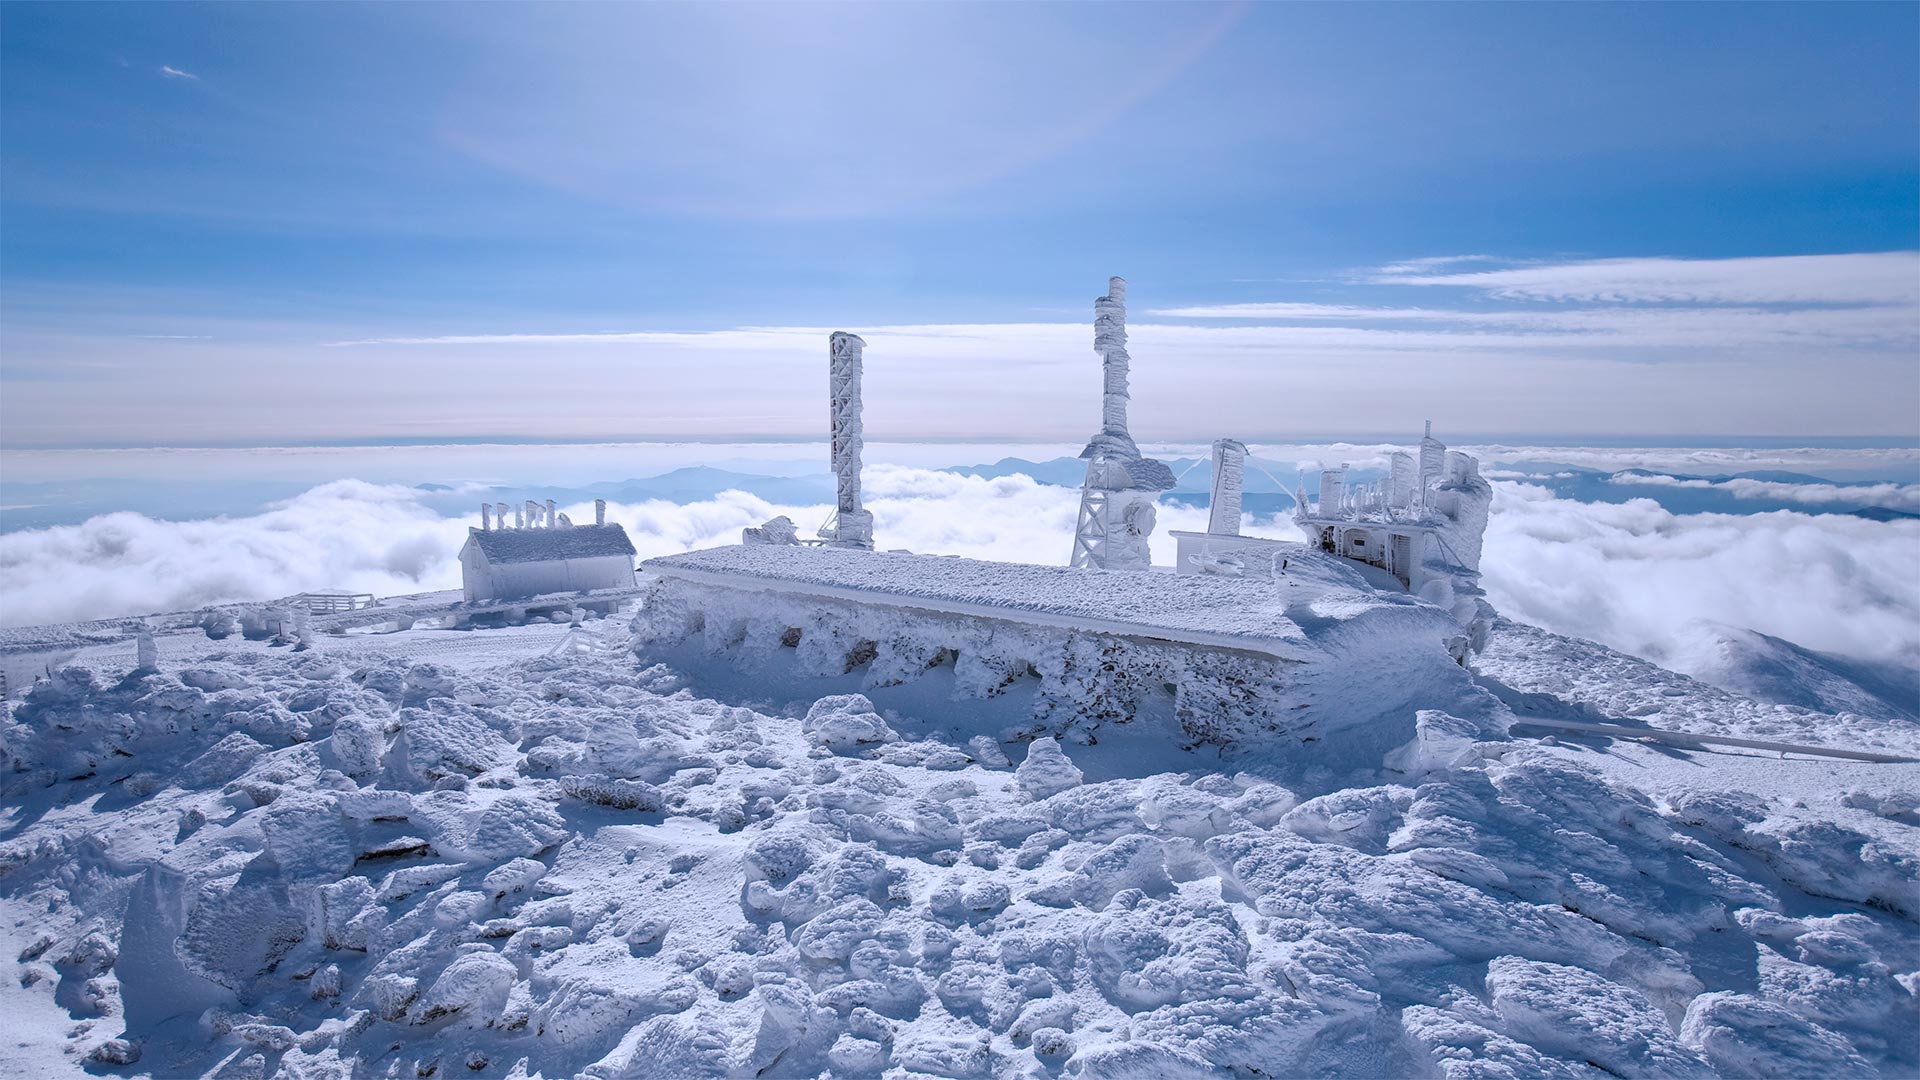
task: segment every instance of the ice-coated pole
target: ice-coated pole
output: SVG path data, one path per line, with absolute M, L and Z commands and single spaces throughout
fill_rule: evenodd
M 1126 282 L 1122 277 L 1110 277 L 1108 294 L 1095 300 L 1095 351 L 1102 357 L 1104 374 L 1102 420 L 1104 434 L 1128 438 L 1128 382 L 1130 359 L 1126 346 Z
M 872 548 L 872 515 L 862 508 L 860 488 L 863 444 L 862 390 L 864 340 L 849 332 L 835 332 L 830 337 L 830 399 L 831 465 L 836 478 L 836 512 L 830 535 L 823 537 L 836 546 Z

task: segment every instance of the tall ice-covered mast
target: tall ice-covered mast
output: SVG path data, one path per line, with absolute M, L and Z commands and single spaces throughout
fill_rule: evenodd
M 860 482 L 863 442 L 861 389 L 864 339 L 846 332 L 834 332 L 830 337 L 830 382 L 831 465 L 836 478 L 836 505 L 834 517 L 820 531 L 820 536 L 832 546 L 868 549 L 873 547 L 872 515 L 861 506 Z
M 1089 461 L 1070 564 L 1075 567 L 1115 569 L 1145 569 L 1151 566 L 1147 540 L 1155 524 L 1157 493 L 1175 486 L 1170 468 L 1158 461 L 1142 457 L 1130 435 L 1127 418 L 1130 357 L 1126 347 L 1126 281 L 1115 276 L 1109 280 L 1109 293 L 1095 300 L 1095 350 L 1103 360 L 1102 426 L 1080 455 Z

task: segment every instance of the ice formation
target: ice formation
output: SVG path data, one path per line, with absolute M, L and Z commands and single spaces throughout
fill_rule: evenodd
M 1421 599 L 1451 611 L 1466 630 L 1473 650 L 1483 645 L 1494 614 L 1479 583 L 1482 546 L 1492 502 L 1492 486 L 1481 477 L 1474 456 L 1448 450 L 1432 433 L 1430 421 L 1418 449 L 1417 473 L 1412 456 L 1400 451 L 1391 455 L 1385 484 L 1348 488 L 1346 467 L 1322 471 L 1317 499 L 1310 502 L 1304 490 L 1296 491 L 1295 522 L 1314 548 L 1388 571 Z
M 1247 451 L 1245 444 L 1232 439 L 1221 439 L 1214 442 L 1211 460 L 1212 478 L 1209 508 L 1208 533 L 1218 535 L 1237 535 L 1240 531 L 1245 462 Z
M 971 705 L 929 698 L 902 712 L 852 690 L 787 710 L 694 693 L 688 674 L 607 652 L 514 656 L 459 670 L 418 660 L 433 632 L 300 653 L 165 635 L 163 671 L 134 673 L 132 644 L 97 668 L 71 667 L 3 708 L 0 792 L 15 811 L 0 842 L 9 1069 L 20 1075 L 91 1069 L 173 1076 L 1005 1077 L 1428 1076 L 1905 1076 L 1920 1068 L 1911 1014 L 1920 968 L 1913 901 L 1920 860 L 1910 800 L 1918 768 L 1528 744 L 1448 709 L 1422 709 L 1405 746 L 1384 756 L 1329 740 L 1320 754 L 1180 752 L 1149 719 L 1101 727 L 1099 744 L 1038 736 L 1023 747 L 979 736 Z M 1592 645 L 1508 625 L 1496 628 L 1488 660 L 1521 709 L 1609 708 L 1586 680 L 1706 725 L 1769 724 L 1811 740 L 1836 718 L 1747 703 Z M 1377 685 L 1324 683 L 1315 708 L 1363 709 Z M 1920 749 L 1920 727 L 1895 721 L 1880 738 Z
M 1116 276 L 1109 280 L 1109 293 L 1095 301 L 1095 350 L 1103 359 L 1102 427 L 1079 456 L 1088 461 L 1070 564 L 1077 568 L 1144 570 L 1152 564 L 1148 541 L 1155 524 L 1157 494 L 1174 486 L 1175 480 L 1165 463 L 1142 456 L 1129 432 L 1127 419 L 1129 364 L 1125 318 L 1126 281 Z
M 1367 742 L 1394 738 L 1395 714 L 1411 718 L 1402 688 L 1454 705 L 1466 691 L 1466 678 L 1446 644 L 1458 631 L 1443 611 L 1338 575 L 1337 560 L 1325 559 L 1327 575 L 1317 578 L 1309 557 L 1290 581 L 1263 585 L 1170 575 L 1089 575 L 1068 569 L 893 553 L 851 553 L 791 546 L 745 546 L 704 550 L 647 561 L 653 580 L 634 622 L 635 648 L 648 657 L 720 658 L 769 685 L 805 687 L 812 680 L 852 678 L 863 691 L 881 697 L 929 678 L 958 699 L 1005 699 L 1007 723 L 1026 733 L 1091 732 L 1160 710 L 1175 718 L 1189 744 L 1295 746 L 1344 733 Z M 1366 678 L 1382 683 L 1364 707 L 1331 710 L 1325 704 Z
M 66 627 L 48 676 L 0 708 L 0 987 L 6 1071 L 238 1077 L 951 1078 L 955 1080 L 1258 1077 L 1914 1076 L 1920 1067 L 1913 1003 L 1920 992 L 1920 763 L 1786 759 L 1783 755 L 1513 737 L 1580 718 L 1627 736 L 1651 730 L 1920 753 L 1920 725 L 1754 702 L 1600 647 L 1493 618 L 1476 584 L 1490 492 L 1474 461 L 1427 435 L 1372 488 L 1327 469 L 1317 507 L 1298 497 L 1306 545 L 1239 535 L 1243 444 L 1216 443 L 1210 531 L 1180 534 L 1180 573 L 1097 573 L 1146 568 L 1155 496 L 1174 480 L 1128 436 L 1124 281 L 1095 305 L 1105 393 L 1069 569 L 872 550 L 872 517 L 860 504 L 862 340 L 841 332 L 829 340 L 836 514 L 815 544 L 780 515 L 728 546 L 651 560 L 630 623 L 588 617 L 633 598 L 632 546 L 615 524 L 574 527 L 548 503 L 486 504 L 467 544 L 490 595 L 388 602 L 304 594 L 271 607 L 210 610 L 98 644 Z M 534 581 L 574 590 L 597 559 L 626 575 L 610 593 L 502 599 Z M 461 635 L 480 602 L 513 628 Z
M 862 507 L 860 491 L 863 439 L 861 390 L 865 341 L 858 336 L 836 331 L 830 338 L 830 372 L 831 464 L 836 480 L 836 503 L 833 519 L 821 531 L 821 537 L 833 546 L 866 549 L 873 547 L 873 515 Z

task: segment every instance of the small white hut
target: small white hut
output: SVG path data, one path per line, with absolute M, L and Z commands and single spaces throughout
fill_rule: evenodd
M 636 550 L 622 527 L 616 523 L 578 526 L 472 529 L 460 553 L 466 603 L 530 597 L 543 594 L 633 587 Z

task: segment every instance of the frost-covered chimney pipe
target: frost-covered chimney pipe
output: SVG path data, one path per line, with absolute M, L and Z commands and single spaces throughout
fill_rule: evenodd
M 514 507 L 515 529 L 526 528 L 526 505 L 524 502 Z
M 502 502 L 494 504 L 494 517 L 495 527 L 501 529 L 508 529 L 508 518 L 509 508 L 506 503 Z
M 1246 449 L 1244 443 L 1231 439 L 1219 439 L 1213 444 L 1212 477 L 1208 533 L 1219 535 L 1238 535 L 1240 530 Z
M 545 501 L 545 519 L 546 527 L 550 528 L 554 528 L 558 527 L 558 521 L 555 500 L 549 499 Z
M 605 525 L 606 501 L 603 499 L 595 499 L 595 525 Z
M 491 508 L 490 504 L 483 502 L 481 506 L 481 527 L 482 531 L 490 531 L 491 527 Z
M 1129 395 L 1128 384 L 1130 358 L 1126 348 L 1126 281 L 1116 276 L 1109 279 L 1109 293 L 1095 301 L 1095 349 L 1103 358 L 1104 381 L 1102 411 L 1103 434 L 1129 438 L 1127 412 Z

